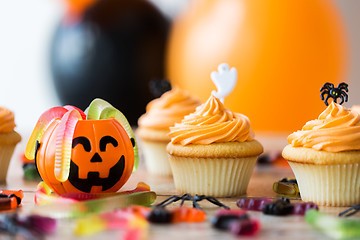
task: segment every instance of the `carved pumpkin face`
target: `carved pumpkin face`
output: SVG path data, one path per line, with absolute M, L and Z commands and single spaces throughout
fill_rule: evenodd
M 103 120 L 79 120 L 75 128 L 72 144 L 69 178 L 64 182 L 57 181 L 54 173 L 56 137 L 60 120 L 54 120 L 47 129 L 41 140 L 40 145 L 36 154 L 36 162 L 39 172 L 45 183 L 51 187 L 56 193 L 61 194 L 72 192 L 101 193 L 102 192 L 115 192 L 123 186 L 130 176 L 132 172 L 134 164 L 134 159 L 133 140 L 130 140 L 126 132 L 119 122 L 113 119 L 107 119 Z

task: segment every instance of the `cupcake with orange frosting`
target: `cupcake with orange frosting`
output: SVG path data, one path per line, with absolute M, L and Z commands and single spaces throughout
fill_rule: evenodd
M 305 201 L 311 201 L 320 205 L 333 206 L 348 206 L 360 203 L 360 120 L 359 113 L 353 110 L 348 109 L 334 102 L 333 102 L 319 115 L 318 119 L 307 122 L 302 130 L 295 132 L 288 136 L 289 145 L 286 146 L 283 151 L 283 156 L 289 163 L 296 177 L 299 187 L 302 199 Z
M 151 173 L 161 175 L 170 175 L 172 174 L 166 150 L 166 145 L 170 142 L 169 131 L 169 127 L 174 126 L 175 123 L 181 121 L 185 115 L 195 111 L 195 108 L 200 105 L 200 101 L 190 95 L 186 91 L 176 88 L 164 93 L 161 97 L 149 102 L 146 108 L 146 113 L 139 118 L 137 134 L 141 142 L 141 147 L 144 156 L 147 169 Z
M 10 161 L 16 145 L 21 140 L 21 136 L 16 132 L 14 131 L 15 125 L 14 119 L 14 115 L 11 111 L 4 107 L 0 107 L 0 183 L 4 183 L 6 180 L 7 172 Z
M 175 184 L 177 191 L 184 193 L 209 195 L 217 197 L 227 197 L 245 194 L 252 173 L 258 157 L 262 153 L 263 149 L 262 145 L 254 139 L 254 134 L 251 129 L 249 120 L 246 116 L 239 113 L 235 113 L 225 108 L 221 101 L 217 98 L 211 95 L 207 102 L 197 108 L 195 112 L 188 115 L 179 123 L 170 128 L 170 133 L 171 141 L 167 146 Z

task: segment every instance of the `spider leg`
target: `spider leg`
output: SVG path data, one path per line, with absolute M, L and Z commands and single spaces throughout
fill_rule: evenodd
M 323 86 L 322 88 L 321 86 L 320 92 L 325 91 L 330 91 L 331 90 L 329 86 Z
M 335 86 L 331 83 L 327 82 L 326 82 L 320 90 L 321 91 L 326 90 L 324 89 L 329 90 Z
M 329 100 L 330 95 L 328 94 L 325 99 L 324 101 L 327 107 L 329 105 L 328 102 L 328 98 Z
M 341 102 L 338 104 L 342 105 L 344 102 L 344 96 L 340 95 L 339 97 L 341 98 Z
M 345 102 L 349 101 L 348 100 L 348 94 L 347 93 L 342 91 L 341 94 L 341 95 L 345 97 Z
M 230 208 L 222 203 L 214 197 L 210 196 L 208 196 L 204 198 L 215 205 L 220 206 L 218 207 L 223 207 L 225 209 L 230 209 Z
M 339 213 L 340 218 L 342 216 L 348 217 L 351 216 L 355 214 L 359 211 L 360 211 L 360 204 L 358 204 L 353 206 L 352 206 L 344 211 Z
M 157 207 L 164 207 L 168 205 L 181 199 L 181 197 L 176 195 L 173 195 L 169 197 L 160 203 L 155 206 Z
M 329 91 L 327 89 L 323 89 L 325 90 L 321 93 L 320 97 L 321 95 L 321 100 L 324 100 L 324 96 L 325 94 L 329 95 Z
M 198 195 L 196 194 L 193 199 L 193 206 L 194 208 L 202 210 L 201 209 L 201 208 L 197 202 L 200 201 L 201 201 L 205 198 L 203 197 L 207 197 L 204 195 Z
M 180 206 L 184 206 L 183 205 L 186 199 L 187 200 L 193 200 L 194 197 L 190 194 L 189 193 L 185 193 L 181 198 L 182 200 L 180 204 Z
M 340 89 L 344 89 L 347 93 L 348 91 L 348 84 L 347 84 L 344 82 L 343 82 L 339 84 L 337 88 Z

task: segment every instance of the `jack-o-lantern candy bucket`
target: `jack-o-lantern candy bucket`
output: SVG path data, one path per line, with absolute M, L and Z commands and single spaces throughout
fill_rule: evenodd
M 138 155 L 137 146 L 134 135 L 128 122 L 121 112 L 113 107 L 105 101 L 100 99 L 95 99 L 90 105 L 87 110 L 87 114 L 76 108 L 71 106 L 59 107 L 52 108 L 45 112 L 40 118 L 28 142 L 25 153 L 27 158 L 35 160 L 40 175 L 45 183 L 55 192 L 59 194 L 78 192 L 92 193 L 115 192 L 123 186 L 130 176 L 132 171 L 136 170 L 138 163 Z

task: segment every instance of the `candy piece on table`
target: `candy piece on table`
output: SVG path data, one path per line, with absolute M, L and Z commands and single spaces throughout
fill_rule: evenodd
M 41 115 L 34 129 L 26 146 L 25 153 L 26 158 L 30 159 L 28 160 L 33 160 L 35 157 L 35 151 L 36 141 L 40 142 L 41 139 L 47 128 L 54 119 L 58 118 L 62 118 L 63 116 L 68 110 L 62 107 L 53 107 L 48 110 Z
M 0 211 L 3 211 L 10 210 L 14 209 L 18 207 L 17 201 L 15 197 L 7 197 L 9 196 L 4 197 L 0 195 Z
M 123 237 L 124 240 L 128 239 L 129 240 L 136 240 L 147 239 L 148 233 L 149 224 L 145 217 L 143 218 L 135 215 L 135 217 L 130 219 L 130 220 L 128 223 L 128 228 L 127 228 Z
M 173 214 L 172 221 L 173 223 L 184 222 L 201 222 L 205 221 L 206 217 L 206 213 L 202 210 L 195 208 L 191 208 L 186 206 L 182 206 L 177 208 L 171 210 L 171 211 Z
M 249 220 L 249 217 L 245 211 L 239 210 L 221 210 L 216 213 L 211 222 L 212 226 L 218 229 L 227 230 L 230 228 L 230 224 L 235 221 L 244 220 Z
M 146 183 L 140 182 L 137 185 L 136 189 L 121 192 L 111 193 L 93 193 L 95 194 L 87 193 L 67 193 L 60 195 L 63 198 L 67 198 L 79 201 L 84 201 L 88 200 L 101 198 L 119 195 L 128 194 L 139 192 L 151 191 L 150 190 L 150 188 Z
M 287 197 L 300 197 L 300 193 L 296 179 L 291 179 L 283 178 L 283 179 L 273 184 L 273 191 L 278 194 Z
M 317 210 L 319 209 L 317 205 L 315 203 L 311 202 L 303 202 L 299 203 L 291 204 L 294 206 L 292 214 L 297 215 L 305 215 L 306 212 L 311 209 Z
M 152 211 L 150 213 L 147 218 L 148 221 L 152 223 L 167 224 L 171 223 L 173 218 L 173 213 L 169 211 L 163 207 L 154 207 Z
M 262 211 L 264 205 L 272 202 L 272 200 L 268 198 L 242 198 L 238 200 L 237 201 L 237 206 L 242 209 L 247 210 L 258 211 Z
M 137 216 L 139 216 L 145 219 L 147 219 L 148 215 L 150 214 L 151 210 L 149 207 L 146 207 L 137 205 L 133 205 L 129 207 L 121 210 L 121 211 L 126 212 L 132 213 L 133 214 Z
M 147 239 L 147 234 L 142 233 L 145 232 L 138 229 L 130 229 L 126 231 L 125 231 L 121 238 L 119 239 L 128 240 L 140 240 Z
M 33 213 L 43 216 L 47 216 L 57 218 L 62 218 L 81 217 L 96 213 L 111 211 L 116 209 L 123 208 L 127 207 L 131 205 L 137 205 L 148 206 L 154 202 L 156 198 L 156 193 L 151 191 L 146 191 L 144 192 L 140 192 L 128 194 L 116 195 L 105 198 L 102 198 L 84 201 L 72 202 L 57 202 L 52 204 L 48 204 L 37 206 L 33 209 Z M 61 198 L 59 199 L 70 201 L 76 201 L 71 199 Z
M 282 199 L 274 201 L 270 203 L 264 205 L 262 211 L 265 214 L 272 215 L 276 215 L 281 216 L 288 215 L 292 214 L 294 210 L 294 206 L 290 203 L 289 199 L 283 198 Z
M 108 229 L 117 229 L 122 228 L 125 226 L 123 224 L 125 221 L 126 225 L 126 229 L 139 229 L 143 230 L 147 229 L 149 225 L 147 221 L 144 212 L 150 213 L 150 209 L 142 206 L 137 205 L 133 205 L 131 206 L 123 209 L 119 209 L 115 211 L 101 214 L 100 216 L 107 220 L 107 225 Z
M 226 209 L 221 209 L 216 212 L 215 216 L 228 215 L 242 216 L 246 214 L 246 212 L 242 210 L 236 210 L 230 209 L 232 210 Z
M 97 216 L 92 216 L 87 218 L 81 219 L 78 222 L 77 220 L 76 226 L 74 230 L 74 234 L 81 236 L 90 235 L 106 230 L 106 221 L 103 219 Z
M 39 233 L 44 234 L 51 234 L 55 232 L 56 231 L 57 223 L 55 219 L 47 217 L 44 217 L 36 215 L 29 215 L 31 216 L 27 216 L 24 220 L 21 221 L 27 226 L 28 229 L 33 230 Z
M 128 194 L 136 192 L 146 191 L 150 191 L 150 186 L 143 182 L 139 182 L 136 187 L 135 189 L 122 192 L 125 194 L 125 193 Z
M 57 197 L 57 196 L 53 194 L 49 186 L 44 182 L 40 182 L 38 185 L 37 190 L 35 194 L 35 202 L 37 205 L 54 204 L 61 204 L 74 203 L 79 201 L 83 201 L 102 198 L 110 197 L 114 197 L 122 195 L 127 195 L 139 192 L 149 192 L 150 188 L 148 185 L 142 182 L 138 183 L 137 187 L 133 190 L 121 192 L 113 193 L 94 194 L 82 193 L 72 193 L 61 195 L 61 197 Z
M 0 211 L 3 211 L 15 209 L 20 205 L 23 198 L 24 197 L 23 192 L 22 190 L 17 191 L 7 190 L 0 190 Z
M 260 223 L 258 220 L 250 219 L 247 219 L 243 220 L 236 220 L 231 222 L 229 228 L 231 233 L 237 236 L 252 236 L 258 233 L 260 229 Z
M 307 211 L 305 215 L 305 220 L 311 225 L 317 229 L 322 231 L 323 233 L 332 238 L 341 239 L 360 239 L 360 220 L 356 219 L 345 219 L 336 217 L 329 215 L 327 215 L 311 209 L 311 210 Z
M 24 179 L 30 181 L 40 181 L 41 179 L 41 178 L 36 167 L 35 163 L 27 163 L 23 165 L 23 167 Z
M 24 197 L 23 191 L 21 189 L 19 190 L 0 190 L 0 194 L 8 195 L 9 196 L 13 195 L 15 196 L 17 200 L 17 204 L 20 205 L 22 200 Z
M 82 235 L 80 236 L 88 235 L 92 235 L 102 231 L 107 230 L 121 229 L 126 231 L 126 232 L 135 230 L 138 238 L 132 238 L 135 239 L 139 239 L 140 236 L 144 235 L 144 231 L 148 229 L 148 224 L 145 218 L 141 216 L 131 212 L 126 209 L 121 209 L 110 212 L 94 215 L 78 220 L 74 232 L 77 235 Z M 131 235 L 136 233 L 127 233 Z
M 76 202 L 76 200 L 64 198 L 60 198 L 55 195 L 52 195 L 52 191 L 48 185 L 44 182 L 40 182 L 37 187 L 37 191 L 36 189 L 34 200 L 37 205 L 56 204 L 62 204 Z
M 20 237 L 19 239 L 42 239 L 42 236 L 46 234 L 50 234 L 55 232 L 57 224 L 56 220 L 50 218 L 33 215 L 23 217 L 19 217 L 16 213 L 14 214 L 4 214 L 0 215 L 0 232 L 5 232 L 9 234 L 15 238 Z
M 24 179 L 30 181 L 41 180 L 41 178 L 36 167 L 35 162 L 34 160 L 31 160 L 26 157 L 24 152 L 24 154 L 21 155 L 22 166 L 24 173 Z

